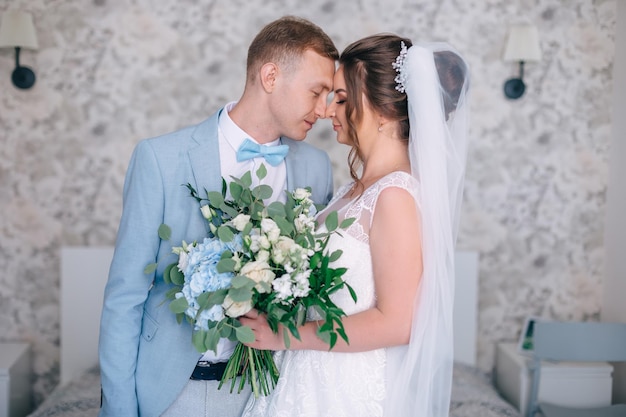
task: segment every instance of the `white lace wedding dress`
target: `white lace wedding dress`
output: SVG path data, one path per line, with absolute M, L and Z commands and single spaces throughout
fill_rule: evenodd
M 385 382 L 386 348 L 371 351 L 354 353 L 302 350 L 277 352 L 274 357 L 280 372 L 280 376 L 277 386 L 269 396 L 251 397 L 242 417 L 360 417 L 371 417 L 382 416 L 386 389 Z M 369 309 L 376 304 L 376 298 L 369 242 L 369 231 L 379 193 L 389 187 L 398 187 L 406 190 L 416 198 L 418 183 L 410 174 L 403 172 L 394 172 L 377 181 L 358 198 L 351 200 L 344 197 L 351 185 L 341 188 L 325 210 L 319 213 L 321 218 L 331 211 L 337 210 L 340 220 L 353 217 L 357 219 L 341 236 L 333 234 L 327 246 L 330 252 L 340 248 L 344 254 L 332 267 L 345 266 L 348 270 L 343 277 L 353 288 L 357 294 L 357 303 L 353 301 L 347 290 L 336 293 L 332 300 L 349 315 Z M 310 312 L 308 318 L 313 321 L 320 318 Z

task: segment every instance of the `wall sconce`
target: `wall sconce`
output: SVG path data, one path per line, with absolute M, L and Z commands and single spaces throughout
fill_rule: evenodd
M 525 86 L 523 79 L 524 63 L 530 61 L 540 61 L 541 57 L 541 52 L 539 44 L 537 28 L 529 24 L 513 25 L 510 30 L 504 56 L 504 61 L 512 61 L 519 62 L 519 77 L 507 80 L 504 85 L 504 92 L 507 98 L 512 99 L 518 99 L 524 94 Z
M 34 73 L 30 68 L 20 65 L 19 58 L 21 48 L 27 48 L 35 50 L 38 48 L 37 38 L 31 14 L 15 10 L 9 10 L 4 13 L 0 25 L 0 47 L 15 47 L 15 60 L 16 66 L 12 74 L 12 82 L 18 88 L 23 89 L 27 89 L 33 86 L 36 78 Z

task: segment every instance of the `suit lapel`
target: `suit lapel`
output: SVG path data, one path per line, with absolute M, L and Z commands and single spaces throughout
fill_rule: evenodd
M 219 151 L 218 128 L 218 119 L 222 109 L 208 119 L 199 124 L 192 134 L 192 139 L 199 145 L 189 149 L 188 154 L 195 181 L 195 187 L 199 194 L 203 194 L 204 189 L 211 191 L 221 191 L 221 172 Z

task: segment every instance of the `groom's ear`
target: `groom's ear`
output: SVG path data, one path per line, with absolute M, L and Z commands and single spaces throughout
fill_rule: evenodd
M 264 90 L 268 93 L 272 93 L 275 87 L 277 78 L 279 73 L 279 68 L 275 63 L 269 62 L 263 65 L 260 70 L 260 78 L 261 84 Z

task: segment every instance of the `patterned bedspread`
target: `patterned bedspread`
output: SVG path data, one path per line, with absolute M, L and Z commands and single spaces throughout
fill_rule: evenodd
M 454 373 L 450 417 L 520 417 L 520 413 L 499 396 L 487 375 L 473 367 L 456 363 Z M 99 372 L 98 368 L 93 368 L 79 378 L 64 386 L 56 389 L 40 406 L 36 411 L 27 417 L 97 417 L 100 404 L 100 389 Z

